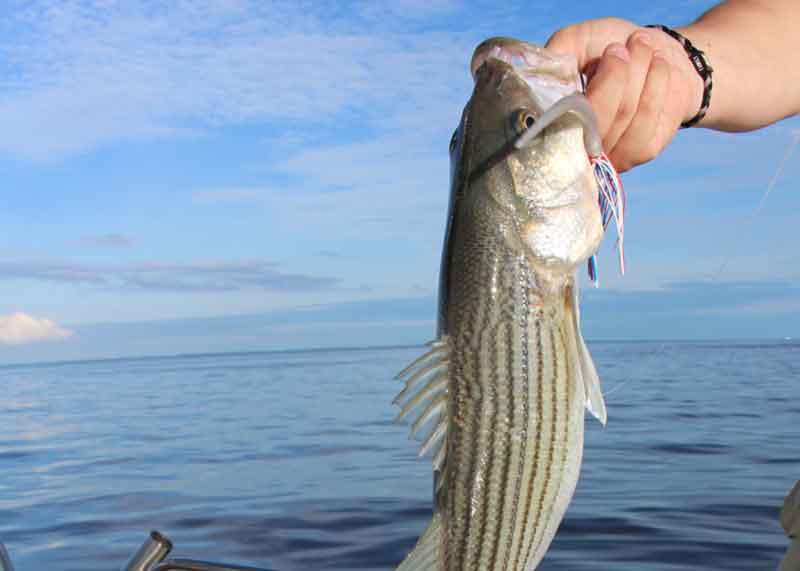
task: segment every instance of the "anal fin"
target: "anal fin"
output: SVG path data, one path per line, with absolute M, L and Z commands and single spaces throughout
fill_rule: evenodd
M 443 562 L 441 550 L 442 542 L 442 533 L 441 516 L 436 512 L 412 551 L 408 554 L 404 560 L 399 566 L 396 571 L 442 571 L 443 567 Z

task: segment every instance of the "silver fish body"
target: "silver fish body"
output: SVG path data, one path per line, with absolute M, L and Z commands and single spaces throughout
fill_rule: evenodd
M 400 374 L 407 384 L 396 400 L 402 406 L 400 418 L 417 415 L 411 433 L 427 435 L 421 451 L 433 451 L 436 477 L 434 516 L 415 548 L 400 566 L 399 571 L 533 571 L 546 553 L 571 499 L 579 476 L 583 445 L 584 408 L 588 406 L 604 423 L 605 409 L 596 372 L 580 333 L 574 269 L 596 251 L 603 233 L 597 201 L 597 187 L 585 152 L 583 124 L 568 114 L 556 120 L 527 148 L 516 150 L 513 142 L 540 117 L 560 92 L 574 93 L 577 74 L 574 62 L 553 56 L 530 44 L 496 38 L 478 46 L 473 61 L 476 84 L 451 146 L 451 203 L 440 278 L 439 337 L 430 351 Z

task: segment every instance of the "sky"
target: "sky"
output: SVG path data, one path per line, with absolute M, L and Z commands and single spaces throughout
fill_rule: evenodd
M 558 28 L 583 19 L 612 15 L 643 23 L 686 24 L 714 3 L 709 1 L 487 2 L 420 0 L 329 2 L 220 0 L 153 2 L 11 0 L 0 8 L 0 363 L 163 354 L 422 343 L 433 337 L 437 278 L 448 194 L 448 142 L 472 87 L 468 66 L 473 47 L 487 36 L 505 35 L 542 43 Z M 696 129 L 683 131 L 660 159 L 623 176 L 629 199 L 626 232 L 627 273 L 619 277 L 610 237 L 600 254 L 601 289 L 583 288 L 585 335 L 592 339 L 800 338 L 800 263 L 798 247 L 800 151 L 783 161 L 800 135 L 797 117 L 754 133 L 731 135 Z

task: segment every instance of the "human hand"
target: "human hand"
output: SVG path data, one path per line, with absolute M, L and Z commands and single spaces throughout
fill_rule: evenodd
M 588 76 L 587 96 L 597 115 L 599 131 L 607 154 L 618 171 L 623 172 L 655 158 L 669 143 L 683 122 L 692 118 L 699 110 L 703 89 L 703 83 L 680 44 L 661 30 L 641 27 L 629 21 L 613 17 L 587 21 L 563 28 L 554 33 L 545 46 L 556 52 L 573 54 L 577 57 L 579 69 Z

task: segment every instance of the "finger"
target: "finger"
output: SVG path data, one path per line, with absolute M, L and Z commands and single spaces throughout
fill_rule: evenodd
M 586 94 L 596 113 L 598 122 L 598 129 L 601 139 L 605 140 L 605 136 L 609 131 L 616 115 L 624 92 L 627 80 L 629 53 L 623 44 L 613 43 L 607 47 L 599 61 L 595 72 L 588 85 Z
M 628 127 L 608 157 L 619 171 L 625 171 L 635 166 L 649 161 L 656 157 L 670 140 L 676 128 L 672 121 L 666 126 L 664 115 L 667 106 L 671 74 L 671 66 L 660 53 L 656 53 L 652 59 L 649 67 L 636 112 Z
M 637 110 L 640 97 L 648 72 L 653 52 L 650 41 L 645 32 L 636 32 L 628 40 L 626 46 L 630 54 L 630 63 L 628 67 L 628 75 L 624 93 L 611 127 L 604 140 L 605 149 L 612 150 L 628 127 Z
M 600 18 L 602 19 L 589 20 L 563 28 L 555 32 L 546 43 L 546 48 L 557 53 L 576 55 L 579 70 L 584 71 L 586 66 L 601 58 L 608 45 L 615 42 L 624 42 L 639 26 L 631 22 L 617 18 Z

